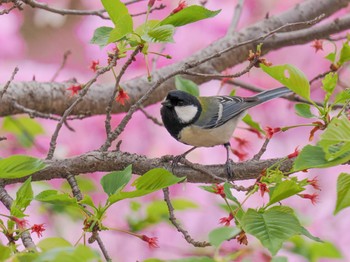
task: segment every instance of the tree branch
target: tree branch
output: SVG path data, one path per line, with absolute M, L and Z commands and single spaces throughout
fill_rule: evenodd
M 57 178 L 65 178 L 67 173 L 77 175 L 100 171 L 105 172 L 109 172 L 117 170 L 121 170 L 132 164 L 134 174 L 141 175 L 152 169 L 157 167 L 172 170 L 172 156 L 165 156 L 161 158 L 148 158 L 145 156 L 119 151 L 110 151 L 106 152 L 93 151 L 74 157 L 65 159 L 45 160 L 47 166 L 42 170 L 31 175 L 33 181 L 38 181 L 49 180 Z M 206 165 L 194 164 L 194 168 L 183 165 L 178 165 L 173 171 L 176 176 L 186 176 L 189 183 L 218 183 L 222 179 L 227 178 L 227 172 L 224 165 Z M 244 162 L 232 163 L 232 169 L 235 175 L 232 180 L 236 181 L 241 180 L 255 179 L 260 175 L 261 171 L 281 160 L 280 158 L 255 161 L 251 160 Z M 284 172 L 290 171 L 292 167 L 293 161 L 288 159 L 280 163 L 280 169 Z M 26 181 L 26 177 L 22 177 L 24 178 L 0 180 L 0 184 L 7 185 Z M 200 171 L 205 170 L 214 174 L 221 179 L 219 180 Z
M 187 64 L 205 59 L 209 55 L 217 54 L 221 51 L 244 42 L 250 43 L 228 51 L 223 55 L 218 55 L 206 62 L 193 68 L 194 72 L 206 74 L 217 74 L 246 60 L 249 50 L 254 50 L 256 45 L 262 40 L 248 42 L 267 34 L 288 23 L 294 23 L 311 20 L 323 13 L 327 17 L 349 4 L 349 0 L 308 0 L 298 5 L 293 9 L 248 27 L 240 31 L 238 36 L 227 36 L 213 43 L 209 46 L 191 56 L 183 61 L 162 68 L 153 73 L 152 77 L 153 81 L 149 83 L 146 77 L 140 77 L 125 82 L 121 84 L 130 96 L 130 105 L 123 107 L 115 103 L 112 108 L 112 113 L 118 113 L 128 111 L 130 106 L 140 99 L 151 86 L 161 78 L 170 75 Z M 41 112 L 62 115 L 67 106 L 66 91 L 68 84 L 56 83 L 21 82 L 23 83 L 11 83 L 11 87 L 4 96 L 0 108 L 0 116 L 21 113 L 11 107 L 10 96 L 14 97 L 18 103 L 24 106 Z M 338 33 L 350 28 L 350 20 L 348 15 L 328 23 L 300 30 L 300 25 L 288 29 L 297 31 L 291 32 L 277 33 L 269 40 L 264 41 L 264 53 L 294 44 L 303 44 L 318 38 L 325 38 L 332 34 Z M 93 85 L 84 99 L 72 112 L 72 114 L 87 115 L 104 114 L 113 88 L 113 85 Z M 156 103 L 163 99 L 169 90 L 174 88 L 174 79 L 169 78 L 142 104 L 145 106 Z M 192 76 L 188 78 L 198 84 L 211 80 L 209 78 L 204 78 L 200 76 Z M 4 86 L 0 86 L 1 91 Z

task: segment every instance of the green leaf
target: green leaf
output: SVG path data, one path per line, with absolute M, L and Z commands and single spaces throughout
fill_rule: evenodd
M 259 239 L 262 244 L 270 251 L 272 255 L 275 255 L 282 246 L 282 244 L 292 236 L 301 233 L 301 228 L 300 223 L 291 210 L 288 211 L 286 208 L 282 209 L 278 206 L 266 210 L 265 212 L 260 211 L 260 213 L 253 209 L 249 209 L 245 214 L 242 219 L 241 224 L 245 232 L 251 234 Z
M 337 84 L 338 78 L 338 74 L 335 72 L 331 72 L 327 74 L 322 81 L 322 86 L 325 91 L 330 94 L 332 94 Z
M 198 21 L 216 16 L 221 10 L 212 11 L 205 8 L 201 6 L 196 5 L 192 5 L 174 14 L 172 14 L 167 17 L 160 22 L 160 25 L 163 25 L 170 24 L 176 27 L 184 26 L 184 25 Z
M 37 245 L 43 252 L 56 248 L 61 247 L 72 247 L 72 245 L 66 240 L 62 238 L 57 237 L 53 237 L 51 238 L 47 238 L 40 241 Z
M 16 199 L 12 202 L 11 209 L 11 215 L 21 218 L 24 217 L 24 212 L 33 199 L 33 191 L 31 185 L 31 177 L 29 177 L 21 186 L 18 190 L 16 194 Z
M 264 72 L 265 72 L 300 96 L 310 101 L 311 101 L 310 96 L 310 87 L 309 82 L 304 73 L 297 68 L 289 64 L 273 66 L 268 67 L 262 64 L 260 66 Z
M 301 232 L 301 234 L 307 237 L 312 240 L 314 240 L 314 241 L 323 243 L 324 241 L 319 238 L 312 235 L 306 228 L 302 227 Z
M 213 259 L 213 258 L 203 256 L 201 257 L 197 256 L 195 257 L 191 257 L 183 258 L 179 259 L 169 260 L 169 262 L 216 262 L 218 261 Z
M 319 146 L 321 146 L 325 153 L 325 156 L 327 160 L 331 161 L 338 158 L 344 158 L 344 162 L 350 161 L 350 120 L 345 116 L 339 119 L 335 118 L 333 119 L 321 136 L 321 140 L 318 143 Z
M 71 206 L 80 207 L 76 199 L 76 198 L 69 196 L 71 195 L 65 194 L 59 194 L 59 192 L 55 190 L 45 190 L 38 194 L 35 198 L 35 200 L 42 202 L 58 205 Z
M 340 211 L 345 208 L 350 206 L 350 174 L 345 173 L 341 173 L 338 178 L 337 181 L 337 197 L 336 206 L 334 211 L 334 215 L 335 215 Z
M 136 187 L 136 190 L 128 192 L 119 191 L 109 197 L 108 200 L 111 204 L 121 200 L 129 198 L 133 198 L 143 196 L 161 189 L 172 185 L 180 182 L 186 179 L 185 177 L 177 177 L 168 171 L 164 169 L 160 168 L 154 168 L 135 180 L 132 185 Z
M 142 24 L 135 29 L 135 33 L 141 36 L 145 34 L 149 31 L 151 30 L 158 25 L 159 25 L 160 21 L 161 20 L 148 20 L 148 21 Z
M 279 183 L 275 186 L 277 187 L 272 188 L 269 194 L 270 196 L 270 200 L 268 204 L 267 203 L 268 206 L 278 202 L 289 197 L 294 195 L 304 190 L 305 189 L 296 182 L 297 181 L 291 180 L 286 180 Z
M 323 147 L 318 146 L 306 145 L 301 151 L 296 159 L 295 158 L 293 169 L 295 171 L 299 171 L 311 168 L 325 168 L 339 165 L 347 161 L 347 157 L 346 156 L 337 158 L 331 161 L 326 159 L 325 153 L 322 148 Z
M 313 118 L 316 116 L 311 113 L 310 105 L 308 104 L 295 104 L 295 108 L 296 114 L 302 117 L 307 118 Z
M 113 194 L 119 190 L 122 190 L 129 182 L 132 176 L 132 165 L 128 165 L 124 170 L 112 172 L 103 176 L 100 182 L 103 188 L 105 193 L 109 196 Z
M 253 120 L 250 114 L 246 114 L 242 119 L 243 122 L 247 124 L 247 125 L 260 132 L 261 133 L 265 134 L 264 130 L 261 127 L 259 123 Z
M 185 177 L 177 177 L 175 176 L 170 172 L 165 169 L 161 168 L 154 168 L 138 178 L 134 181 L 132 185 L 136 187 L 137 190 L 143 190 L 156 191 L 166 187 L 168 187 L 174 184 L 176 184 L 186 179 Z
M 153 28 L 148 31 L 143 35 L 142 34 L 142 39 L 147 42 L 162 43 L 174 42 L 173 36 L 175 32 L 175 27 L 171 25 L 161 25 Z
M 175 86 L 177 90 L 185 91 L 186 92 L 194 96 L 199 96 L 199 89 L 197 84 L 192 81 L 181 77 L 182 76 L 177 75 L 175 78 Z
M 221 227 L 215 229 L 210 232 L 208 237 L 211 244 L 217 248 L 225 241 L 230 239 L 234 237 L 240 233 L 241 231 L 242 230 L 236 227 Z
M 78 202 L 83 205 L 87 205 L 91 207 L 96 209 L 96 207 L 93 201 L 91 196 L 89 195 L 84 195 L 84 198 L 80 201 Z
M 239 206 L 241 205 L 237 198 L 233 196 L 231 191 L 231 187 L 229 183 L 225 182 L 224 185 L 224 192 L 226 196 L 226 198 L 234 202 Z
M 335 102 L 334 101 L 335 105 L 337 103 L 344 103 L 350 100 L 350 88 L 348 88 L 340 92 L 336 95 Z
M 0 178 L 7 179 L 12 179 L 24 177 L 32 174 L 41 170 L 45 168 L 45 164 L 39 159 L 27 156 L 21 155 L 14 155 L 7 158 L 0 159 Z
M 315 242 L 310 246 L 310 260 L 311 262 L 315 262 L 319 261 L 320 258 L 333 258 L 337 259 L 342 258 L 342 256 L 340 252 L 333 244 L 329 242 L 325 242 L 321 243 Z
M 8 257 L 9 259 L 11 255 L 11 249 L 9 247 L 5 246 L 4 246 L 0 244 L 0 261 L 7 261 Z
M 346 62 L 350 60 L 350 47 L 348 42 L 345 42 L 342 47 L 341 51 L 340 52 L 340 57 L 338 63 L 340 66 L 344 64 Z
M 3 123 L 3 128 L 4 130 L 12 133 L 15 134 L 21 144 L 25 147 L 31 147 L 33 144 L 34 138 L 38 135 L 44 134 L 45 132 L 43 128 L 40 123 L 39 124 L 36 120 L 26 117 L 5 117 Z
M 108 38 L 108 43 L 115 42 L 121 39 L 125 36 L 133 31 L 133 20 L 126 7 L 120 0 L 101 0 L 104 7 L 108 13 L 111 19 L 115 26 L 115 27 L 110 33 L 109 40 Z
M 278 257 L 274 257 L 269 261 L 272 262 L 288 262 L 288 258 L 287 257 L 283 257 L 279 256 Z
M 329 53 L 326 57 L 325 55 L 325 58 L 333 63 L 335 63 L 336 57 L 336 53 L 335 52 L 331 52 L 333 53 Z
M 90 41 L 91 44 L 96 44 L 100 46 L 101 48 L 107 45 L 108 44 L 108 40 L 110 36 L 110 34 L 113 29 L 114 28 L 104 26 L 96 29 L 95 30 L 93 36 Z

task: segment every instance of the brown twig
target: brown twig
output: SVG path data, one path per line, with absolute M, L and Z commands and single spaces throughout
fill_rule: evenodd
M 3 89 L 0 93 L 0 99 L 1 99 L 9 87 L 10 83 L 13 81 L 15 76 L 19 70 L 20 69 L 16 66 L 14 69 L 10 78 L 6 83 Z
M 11 1 L 13 2 L 13 6 L 9 7 L 11 8 L 5 9 L 0 11 L 0 15 L 8 14 L 13 10 L 17 8 L 17 9 L 22 10 L 22 6 L 20 5 L 22 5 L 21 1 L 17 0 L 13 0 L 15 1 Z M 1 2 L 0 4 L 1 6 Z
M 53 76 L 50 81 L 52 82 L 55 81 L 55 80 L 58 76 L 61 71 L 64 67 L 67 61 L 69 55 L 71 55 L 71 51 L 69 50 L 68 50 L 64 53 L 62 62 L 60 66 Z
M 150 9 L 149 13 L 151 13 L 155 11 L 164 9 L 167 6 L 163 4 L 161 4 L 157 7 L 154 7 Z M 130 15 L 133 17 L 138 17 L 136 16 L 146 15 L 147 13 L 147 11 L 142 12 L 133 14 Z
M 131 64 L 135 58 L 142 48 L 141 44 L 137 46 L 128 59 L 124 64 L 119 73 L 116 77 L 116 81 L 114 89 L 109 101 L 109 102 L 106 108 L 106 113 L 105 126 L 107 137 L 108 140 L 108 137 L 111 132 L 111 126 L 110 122 L 111 120 L 111 116 L 112 106 L 115 100 L 116 95 L 118 91 L 121 78 L 125 74 L 126 70 Z
M 5 137 L 0 137 L 0 141 L 3 141 L 8 139 Z
M 145 115 L 146 118 L 150 120 L 155 124 L 159 126 L 163 126 L 163 123 L 159 121 L 156 117 L 154 117 L 151 115 L 141 106 L 140 108 L 139 108 L 141 112 Z
M 235 32 L 240 19 L 243 8 L 244 2 L 244 0 L 238 0 L 238 1 L 234 9 L 233 19 L 232 20 L 228 30 L 227 34 L 233 34 Z
M 62 117 L 56 126 L 56 128 L 51 138 L 49 151 L 48 152 L 46 160 L 47 159 L 52 159 L 56 147 L 56 143 L 58 136 L 60 130 L 62 126 L 71 112 L 73 111 L 74 107 L 82 101 L 84 96 L 86 95 L 89 89 L 94 82 L 96 82 L 98 77 L 103 74 L 109 71 L 113 67 L 115 66 L 117 57 L 117 54 L 115 54 L 109 65 L 100 69 L 96 72 L 95 76 L 84 85 L 84 89 L 80 91 L 79 96 L 65 111 Z
M 182 228 L 182 226 L 178 223 L 176 218 L 174 214 L 174 209 L 170 199 L 169 190 L 169 188 L 164 188 L 163 190 L 164 200 L 166 203 L 168 208 L 169 214 L 169 219 L 173 225 L 174 225 L 178 232 L 180 232 L 184 237 L 187 242 L 195 247 L 204 247 L 211 246 L 211 244 L 205 241 L 201 242 L 199 241 L 195 241 L 189 234 L 186 230 Z
M 265 139 L 265 140 L 262 146 L 257 154 L 253 156 L 252 160 L 253 160 L 257 161 L 261 159 L 262 155 L 266 152 L 267 147 L 270 141 L 270 139 Z

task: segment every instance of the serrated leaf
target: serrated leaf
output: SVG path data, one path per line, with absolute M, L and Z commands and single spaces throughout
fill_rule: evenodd
M 242 119 L 243 122 L 247 124 L 247 125 L 260 132 L 264 134 L 265 133 L 263 129 L 261 127 L 259 123 L 253 120 L 250 114 L 246 114 Z
M 347 160 L 350 156 L 350 151 L 348 154 L 341 157 L 335 159 L 331 161 L 326 159 L 325 153 L 321 147 L 317 146 L 307 145 L 301 151 L 298 156 L 295 160 L 293 166 L 293 170 L 295 171 L 299 171 L 311 168 L 325 168 L 339 165 L 347 161 Z
M 170 15 L 161 21 L 160 24 L 163 25 L 170 24 L 176 27 L 178 27 L 201 20 L 213 17 L 217 15 L 221 10 L 212 11 L 205 8 L 201 6 L 195 5 L 190 5 L 192 6 L 187 7 L 176 13 Z
M 232 238 L 239 234 L 241 231 L 242 230 L 236 227 L 221 227 L 215 229 L 210 232 L 208 238 L 209 238 L 209 242 L 215 247 L 218 248 L 223 242 Z
M 340 66 L 344 64 L 346 62 L 350 60 L 350 47 L 348 42 L 345 42 L 342 47 L 341 51 L 340 52 L 340 57 L 338 63 Z
M 197 84 L 192 81 L 181 77 L 182 76 L 177 75 L 175 78 L 175 86 L 177 90 L 185 91 L 186 92 L 194 96 L 199 96 L 199 89 Z
M 129 198 L 133 198 L 143 196 L 161 189 L 178 183 L 186 179 L 185 177 L 177 177 L 165 169 L 159 168 L 154 168 L 135 180 L 132 185 L 136 187 L 136 190 L 127 192 L 119 191 L 109 197 L 108 200 L 110 203 L 114 203 L 123 199 Z
M 21 218 L 24 216 L 24 212 L 29 205 L 33 199 L 33 191 L 31 185 L 31 177 L 29 177 L 21 186 L 16 193 L 16 199 L 12 202 L 11 209 L 11 215 Z
M 93 36 L 90 41 L 91 44 L 96 44 L 100 46 L 101 48 L 107 45 L 108 44 L 108 40 L 110 36 L 110 34 L 113 29 L 114 28 L 104 26 L 96 29 L 95 30 Z
M 270 196 L 270 200 L 268 204 L 267 203 L 268 206 L 278 202 L 289 197 L 294 195 L 304 190 L 305 189 L 293 180 L 286 180 L 279 183 L 273 188 L 271 190 L 269 194 Z
M 132 176 L 132 165 L 128 165 L 124 170 L 112 172 L 103 176 L 100 181 L 105 193 L 109 196 L 115 193 L 119 190 L 122 190 L 129 182 Z
M 56 205 L 60 205 L 71 206 L 80 207 L 76 199 L 76 198 L 69 196 L 71 195 L 65 194 L 61 194 L 56 190 L 44 190 L 35 197 L 35 200 L 42 202 L 48 203 Z
M 282 246 L 282 244 L 292 236 L 295 235 L 300 234 L 301 230 L 301 227 L 299 222 L 295 215 L 290 212 L 285 212 L 285 210 L 280 210 L 278 206 L 266 210 L 265 212 L 258 212 L 253 209 L 249 209 L 245 214 L 242 219 L 241 224 L 245 232 L 251 234 L 260 240 L 261 243 L 270 251 L 272 255 L 275 255 Z
M 312 118 L 316 117 L 311 113 L 311 108 L 309 104 L 295 104 L 295 108 L 296 114 L 302 117 L 307 118 Z
M 350 174 L 345 173 L 341 173 L 338 178 L 337 181 L 337 197 L 336 206 L 334 211 L 334 215 L 335 215 L 343 209 L 350 206 Z
M 157 26 L 151 29 L 144 34 L 142 35 L 142 39 L 147 42 L 162 43 L 174 42 L 173 36 L 175 32 L 175 27 L 171 25 L 159 25 L 161 26 Z
M 24 177 L 32 174 L 41 170 L 45 168 L 45 164 L 39 159 L 32 157 L 21 155 L 14 155 L 7 158 L 0 159 L 0 178 L 7 179 L 11 179 Z
M 304 73 L 297 68 L 289 64 L 280 65 L 274 66 L 269 67 L 262 64 L 260 66 L 264 72 L 265 72 L 285 86 L 287 87 L 300 96 L 310 101 L 311 101 L 310 96 L 310 86 L 309 82 Z
M 326 130 L 321 134 L 321 140 L 317 143 L 322 148 L 325 153 L 325 156 L 327 160 L 331 161 L 338 158 L 343 157 L 345 162 L 350 160 L 350 120 L 345 116 L 340 119 L 336 118 L 332 120 L 330 124 L 328 125 Z
M 108 13 L 111 19 L 115 26 L 115 27 L 110 33 L 110 35 L 108 39 L 108 43 L 115 42 L 121 39 L 133 31 L 133 22 L 132 18 L 127 9 L 124 3 L 123 3 L 119 0 L 101 0 L 104 7 Z

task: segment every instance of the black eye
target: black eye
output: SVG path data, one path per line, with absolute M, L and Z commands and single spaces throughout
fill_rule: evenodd
M 179 106 L 183 106 L 184 104 L 184 102 L 182 101 L 178 101 L 177 105 Z

